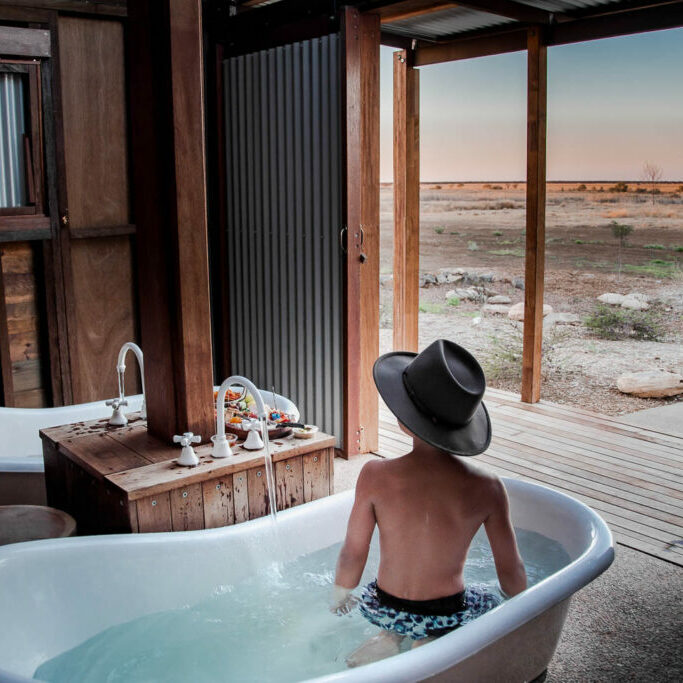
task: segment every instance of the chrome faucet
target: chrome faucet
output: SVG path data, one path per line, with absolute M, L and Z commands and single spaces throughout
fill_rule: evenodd
M 139 346 L 132 342 L 126 342 L 121 348 L 118 355 L 117 368 L 119 397 L 111 401 L 107 401 L 106 404 L 114 408 L 114 413 L 108 424 L 119 426 L 127 424 L 127 418 L 120 407 L 129 405 L 125 398 L 125 373 L 126 369 L 125 360 L 126 355 L 129 350 L 133 351 L 138 363 L 141 379 L 143 399 L 140 411 L 140 415 L 142 419 L 146 419 L 145 385 L 143 353 Z
M 268 432 L 268 416 L 263 398 L 255 385 L 248 379 L 242 376 L 236 375 L 229 377 L 223 381 L 218 390 L 216 402 L 216 413 L 217 425 L 216 434 L 210 439 L 214 443 L 211 455 L 215 458 L 222 458 L 233 455 L 225 434 L 225 400 L 228 389 L 231 385 L 240 385 L 253 396 L 257 409 L 257 416 L 261 423 L 261 432 L 265 449 L 265 465 L 267 485 L 269 497 L 270 514 L 274 518 L 276 514 L 276 499 L 273 469 Z

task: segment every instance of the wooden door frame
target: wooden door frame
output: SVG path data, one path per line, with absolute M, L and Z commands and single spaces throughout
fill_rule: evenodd
M 343 421 L 342 454 L 346 458 L 376 450 L 378 446 L 378 397 L 372 376 L 372 367 L 379 353 L 379 62 L 380 24 L 378 15 L 361 13 L 355 8 L 346 7 L 342 18 L 343 72 L 343 107 L 342 116 L 345 145 L 345 260 L 344 333 Z

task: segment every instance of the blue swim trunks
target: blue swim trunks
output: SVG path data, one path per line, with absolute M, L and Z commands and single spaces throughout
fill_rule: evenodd
M 416 640 L 443 635 L 465 624 L 497 606 L 502 602 L 501 598 L 491 592 L 483 585 L 474 584 L 469 586 L 462 592 L 446 598 L 424 601 L 412 601 L 400 599 L 387 593 L 377 586 L 377 582 L 373 581 L 364 588 L 359 604 L 359 610 L 366 619 L 376 626 Z

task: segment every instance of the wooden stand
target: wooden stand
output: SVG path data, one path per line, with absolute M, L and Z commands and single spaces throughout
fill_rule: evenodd
M 196 447 L 201 464 L 192 468 L 176 465 L 181 449 L 166 444 L 148 433 L 145 421 L 138 420 L 125 427 L 109 428 L 106 419 L 41 430 L 48 504 L 69 513 L 76 519 L 80 534 L 174 531 L 220 527 L 266 515 L 269 509 L 263 451 L 246 451 L 240 446 L 233 447 L 234 456 L 224 459 L 212 459 L 210 445 Z M 277 509 L 281 510 L 331 494 L 333 490 L 334 437 L 318 432 L 311 440 L 298 440 L 291 437 L 271 441 L 276 481 Z

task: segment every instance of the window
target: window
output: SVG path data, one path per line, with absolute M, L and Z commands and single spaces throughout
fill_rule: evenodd
M 44 191 L 42 153 L 40 88 L 40 66 L 36 63 L 29 63 L 0 61 L 0 229 L 10 227 L 15 231 L 37 228 L 45 223 Z

